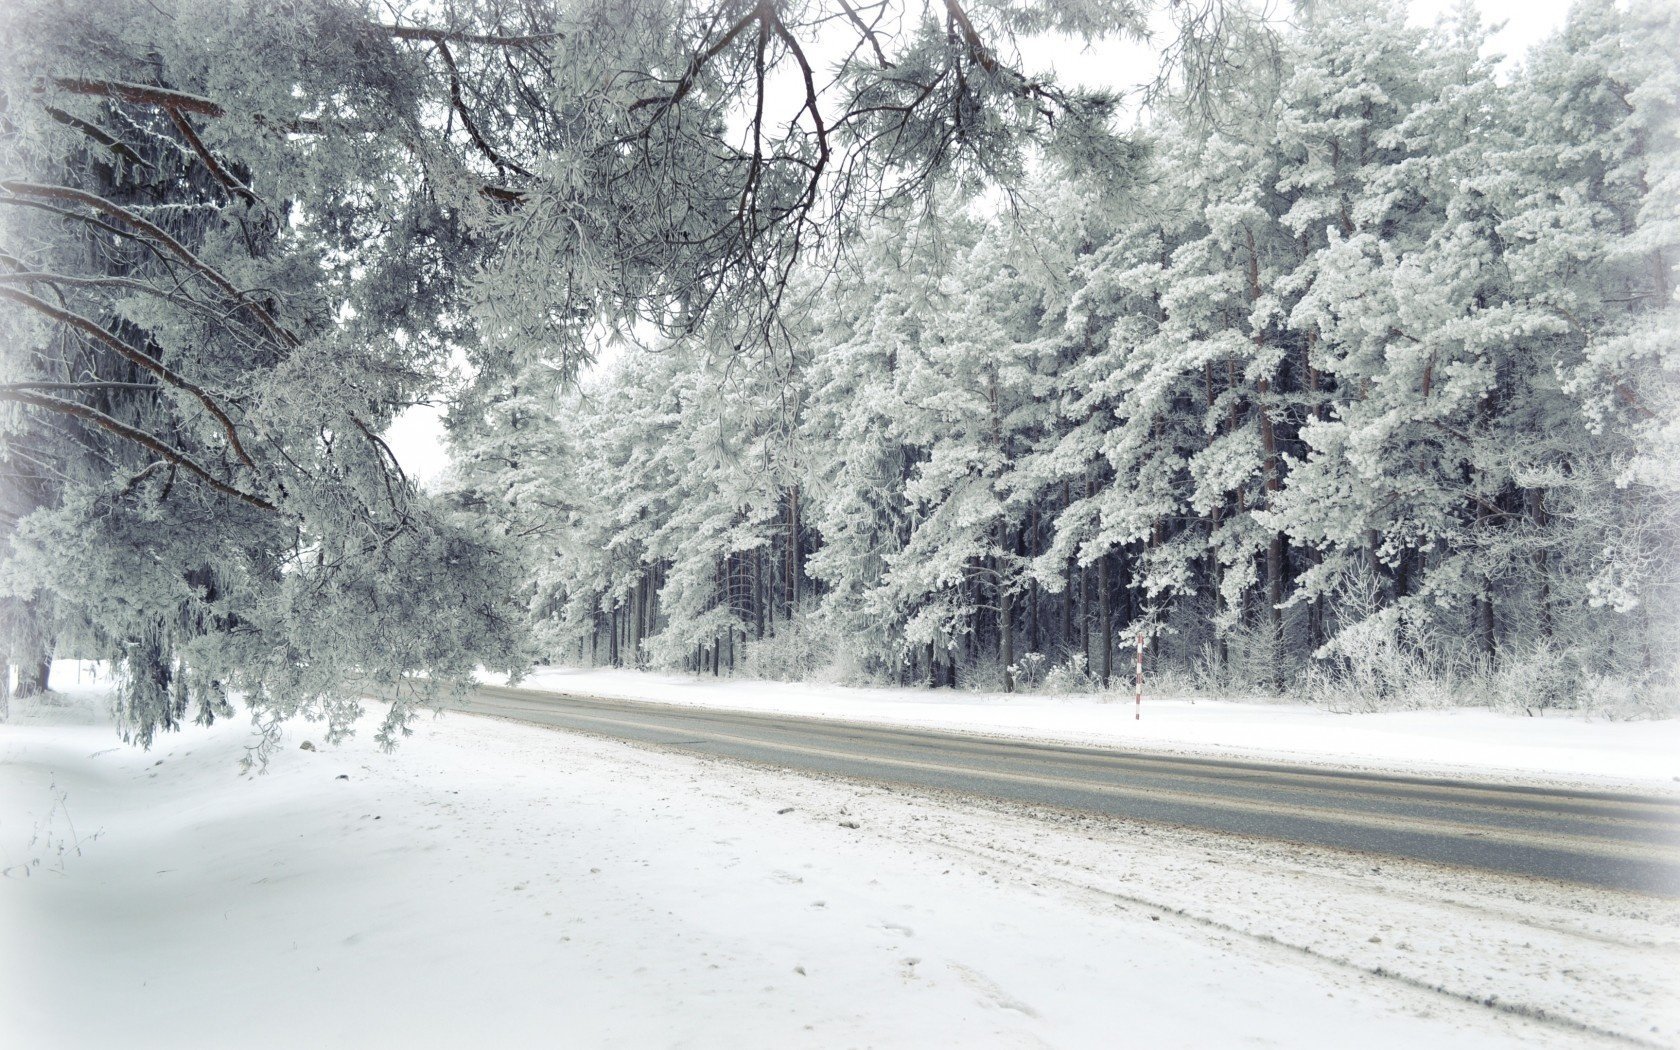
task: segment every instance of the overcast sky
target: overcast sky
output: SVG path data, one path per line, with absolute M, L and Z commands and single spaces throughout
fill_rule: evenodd
M 1508 59 L 1517 58 L 1563 23 L 1569 0 L 1479 0 L 1477 5 L 1488 23 L 1505 23 L 1490 45 Z M 1044 56 L 1029 54 L 1029 67 L 1048 60 L 1064 84 L 1130 87 L 1138 78 L 1135 71 L 1147 66 L 1147 58 L 1120 45 L 1105 45 L 1093 48 L 1069 47 Z M 421 405 L 400 415 L 385 436 L 406 471 L 426 486 L 436 481 L 447 465 L 440 409 Z M 1458 4 L 1458 0 L 1415 0 L 1410 6 L 1412 22 L 1428 26 Z

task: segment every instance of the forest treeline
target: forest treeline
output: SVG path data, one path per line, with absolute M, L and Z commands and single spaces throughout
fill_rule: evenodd
M 1680 261 L 1679 32 L 1670 6 L 1586 0 L 1555 37 L 1511 65 L 1485 56 L 1486 32 L 1469 13 L 1421 30 L 1388 2 L 1327 3 L 1282 38 L 1275 63 L 1254 62 L 1223 87 L 1218 110 L 1160 99 L 1128 149 L 1087 166 L 1042 164 L 1029 186 L 967 202 L 953 193 L 878 221 L 840 257 L 796 274 L 779 338 L 747 360 L 737 347 L 679 337 L 629 351 L 578 390 L 559 367 L 536 361 L 454 412 L 452 499 L 465 516 L 512 537 L 528 574 L 524 598 L 544 656 L 555 660 L 944 685 L 1092 687 L 1131 676 L 1131 649 L 1142 635 L 1152 669 L 1223 687 L 1293 692 L 1319 686 L 1378 701 L 1493 690 L 1531 708 L 1613 702 L 1672 704 L 1676 664 L 1677 265 Z

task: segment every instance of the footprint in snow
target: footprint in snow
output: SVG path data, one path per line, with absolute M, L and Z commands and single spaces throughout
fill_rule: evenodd
M 981 1004 L 1017 1012 L 1027 1017 L 1037 1019 L 1040 1015 L 1031 1006 L 1012 997 L 988 977 L 966 966 L 954 962 L 947 965 L 970 987 L 981 993 Z

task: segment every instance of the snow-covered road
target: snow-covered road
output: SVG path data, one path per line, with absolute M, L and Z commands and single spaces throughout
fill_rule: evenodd
M 145 754 L 118 745 L 84 699 L 68 707 L 22 709 L 0 731 L 1 1013 L 6 1045 L 101 1046 L 1116 1046 L 1550 1046 L 1628 1039 L 1675 1045 L 1680 908 L 1670 901 L 1407 865 L 1375 868 L 1333 851 L 1286 849 L 1120 821 L 1045 814 L 770 771 L 468 716 L 429 721 L 393 756 L 379 754 L 365 734 L 341 749 L 299 750 L 313 727 L 298 724 L 265 775 L 239 776 L 246 726 L 194 727 Z
M 933 789 L 1120 818 L 1358 851 L 1375 863 L 1406 859 L 1680 896 L 1680 802 L 1670 796 L 1621 794 L 1361 773 L 1297 763 L 1270 763 L 1162 754 L 1158 751 L 1046 744 L 984 735 L 601 698 L 483 684 L 466 698 L 467 710 L 699 754 L 914 789 Z
M 1680 790 L 1680 719 L 1616 721 L 1581 713 L 1553 711 L 1536 715 L 1463 708 L 1341 713 L 1297 703 L 1222 700 L 1146 693 L 1138 719 L 1129 691 L 1064 695 L 915 688 L 868 688 L 592 668 L 539 667 L 520 681 L 521 687 L 610 698 L 763 713 L 776 713 L 1110 747 L 1332 765 L 1361 769 L 1529 783 L 1540 782 L 1675 793 Z M 484 673 L 482 681 L 506 685 L 506 675 Z

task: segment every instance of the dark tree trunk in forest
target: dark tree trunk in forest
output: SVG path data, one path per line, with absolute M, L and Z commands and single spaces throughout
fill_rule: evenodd
M 46 651 L 32 660 L 25 660 L 17 665 L 18 680 L 15 695 L 19 698 L 25 698 L 45 693 L 48 687 L 53 659 L 52 654 L 52 646 L 49 641 Z
M 1013 597 L 1004 569 L 1004 564 L 1001 553 L 996 560 L 994 575 L 996 581 L 998 600 L 998 624 L 1004 689 L 1005 693 L 1013 693 L 1015 687 L 1013 666 L 1015 662 L 1014 644 Z M 999 536 L 999 551 L 1007 550 L 1007 534 Z M 1000 523 L 998 531 L 1003 532 L 1004 528 Z
M 1071 554 L 1068 558 L 1062 593 L 1060 634 L 1059 641 L 1064 648 L 1072 648 L 1073 601 L 1073 591 L 1076 566 L 1076 559 Z M 1062 487 L 1062 508 L 1065 515 L 1070 503 L 1070 485 L 1064 481 Z
M 755 549 L 753 555 L 753 599 L 755 639 L 762 640 L 765 635 L 765 617 L 763 557 L 761 549 Z
M 1111 681 L 1113 659 L 1113 627 L 1111 611 L 1109 562 L 1111 557 L 1110 552 L 1106 552 L 1098 558 L 1098 595 L 1102 651 L 1100 677 L 1101 685 L 1106 689 Z
M 1273 676 L 1276 684 L 1281 685 L 1282 670 L 1281 655 L 1283 634 L 1282 609 L 1284 598 L 1284 579 L 1285 541 L 1282 533 L 1273 533 L 1267 548 L 1266 564 L 1269 635 L 1272 646 Z
M 1042 652 L 1039 601 L 1039 594 L 1036 576 L 1029 578 L 1027 594 L 1028 638 L 1028 651 L 1034 653 Z M 1021 551 L 1023 558 L 1038 553 L 1039 509 L 1036 503 L 1032 510 L 1032 522 L 1030 540 L 1023 536 Z
M 1479 603 L 1480 617 L 1481 646 L 1483 654 L 1491 663 L 1496 655 L 1496 624 L 1491 581 L 1484 579 Z
M 1285 539 L 1281 532 L 1274 532 L 1267 546 L 1265 558 L 1266 590 L 1270 648 L 1271 676 L 1275 686 L 1282 688 L 1281 650 L 1283 586 Z M 1266 510 L 1274 510 L 1281 486 L 1280 467 L 1277 438 L 1270 404 L 1271 382 L 1269 378 L 1260 378 L 1257 385 L 1257 412 L 1264 458 L 1263 484 L 1266 495 Z M 1250 304 L 1258 303 L 1261 295 L 1258 251 L 1252 231 L 1245 230 L 1248 253 L 1248 287 Z M 1265 331 L 1257 326 L 1251 340 L 1258 352 L 1266 346 Z
M 788 618 L 791 620 L 797 608 L 799 597 L 801 562 L 799 530 L 799 519 L 800 487 L 794 484 L 789 491 L 787 525 L 787 562 Z
M 1059 640 L 1064 648 L 1071 650 L 1074 644 L 1073 627 L 1073 608 L 1077 569 L 1075 559 L 1070 556 L 1067 563 L 1062 594 Z
M 1549 520 L 1544 505 L 1544 492 L 1539 489 L 1532 489 L 1528 495 L 1529 510 L 1533 524 L 1540 534 L 1533 557 L 1533 562 L 1538 579 L 1537 586 L 1537 612 L 1539 633 L 1544 641 L 1551 642 L 1553 635 L 1552 607 L 1549 555 L 1545 530 Z
M 1080 566 L 1079 571 L 1079 595 L 1077 625 L 1078 643 L 1079 651 L 1085 661 L 1085 669 L 1088 674 L 1092 669 L 1090 637 L 1091 599 L 1090 566 Z

